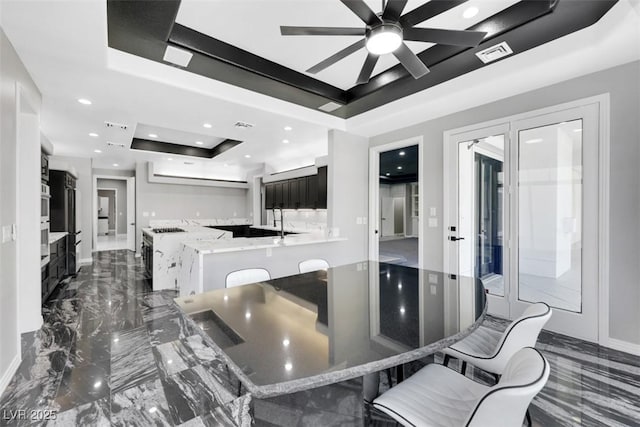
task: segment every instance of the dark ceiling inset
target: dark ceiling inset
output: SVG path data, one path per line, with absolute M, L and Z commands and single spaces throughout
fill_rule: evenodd
M 175 23 L 181 0 L 141 0 L 135 1 L 107 0 L 108 42 L 110 47 L 165 64 L 163 57 L 167 46 L 171 45 L 193 52 L 193 58 L 184 70 L 310 108 L 316 109 L 332 101 L 342 106 L 327 113 L 342 118 L 349 118 L 491 64 L 484 64 L 476 57 L 476 53 L 501 42 L 507 42 L 514 52 L 510 57 L 592 25 L 611 9 L 618 0 L 596 0 L 584 1 L 562 0 L 524 0 L 467 29 L 489 33 L 478 47 L 472 48 L 455 46 L 435 45 L 417 54 L 418 58 L 427 65 L 431 72 L 418 79 L 414 78 L 399 64 L 371 78 L 368 83 L 355 86 L 345 91 L 301 73 L 191 29 Z M 404 24 L 415 25 L 461 4 L 465 0 L 430 0 L 402 17 Z M 259 36 L 251 34 L 251 29 L 247 29 L 248 37 Z
M 198 157 L 211 159 L 243 142 L 238 140 L 227 139 L 212 148 L 207 148 L 195 147 L 171 143 L 163 142 L 155 140 L 150 140 L 138 138 L 133 138 L 131 146 L 131 149 L 158 152 L 171 154 Z
M 418 146 L 415 145 L 407 147 L 380 153 L 379 158 L 379 165 L 380 183 L 389 184 L 418 182 Z

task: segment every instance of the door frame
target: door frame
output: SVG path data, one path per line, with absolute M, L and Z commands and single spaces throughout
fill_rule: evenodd
M 379 243 L 381 232 L 378 228 L 380 221 L 379 175 L 379 157 L 381 153 L 414 145 L 418 145 L 418 192 L 419 196 L 418 239 L 418 262 L 419 268 L 423 268 L 424 264 L 423 254 L 424 234 L 424 219 L 425 209 L 424 205 L 425 201 L 424 192 L 425 173 L 423 153 L 423 135 L 418 135 L 410 138 L 376 146 L 369 148 L 369 259 L 375 261 L 379 261 Z
M 449 194 L 452 187 L 450 176 L 447 170 L 451 160 L 450 155 L 450 144 L 455 143 L 455 135 L 470 132 L 503 124 L 509 124 L 510 139 L 513 139 L 512 123 L 521 120 L 550 114 L 594 104 L 598 106 L 598 221 L 598 290 L 598 312 L 597 343 L 604 346 L 611 347 L 617 347 L 617 340 L 611 338 L 609 332 L 609 279 L 610 253 L 609 230 L 610 218 L 609 214 L 610 198 L 609 184 L 610 180 L 610 93 L 604 93 L 599 95 L 580 99 L 560 104 L 461 127 L 443 132 L 443 163 L 445 171 L 443 175 L 443 195 Z M 443 234 L 444 272 L 448 270 L 450 262 L 447 243 L 448 228 L 444 226 Z M 450 212 L 449 199 L 443 196 L 443 208 L 444 220 L 448 222 Z M 510 252 L 514 242 L 509 241 L 507 246 Z M 509 223 L 509 228 L 511 232 L 513 224 Z M 511 187 L 508 195 L 513 194 Z

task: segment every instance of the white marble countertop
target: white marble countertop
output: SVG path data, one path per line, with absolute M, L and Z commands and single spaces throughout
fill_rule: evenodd
M 67 235 L 68 235 L 68 232 L 50 232 L 49 235 L 49 244 L 52 244 L 56 242 Z
M 323 234 L 318 234 L 308 233 L 306 234 L 285 236 L 283 241 L 278 237 L 242 238 L 238 238 L 223 240 L 202 240 L 194 242 L 184 242 L 183 245 L 196 251 L 201 254 L 209 254 L 262 249 L 267 248 L 284 247 L 332 242 L 346 241 L 346 238 L 339 238 L 327 237 Z

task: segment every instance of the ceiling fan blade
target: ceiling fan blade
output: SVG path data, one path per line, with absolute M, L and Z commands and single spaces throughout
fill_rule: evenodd
M 404 42 L 401 45 L 393 54 L 414 78 L 416 79 L 421 77 L 429 72 L 429 70 L 425 64 L 414 54 Z
M 429 19 L 442 13 L 467 1 L 467 0 L 432 0 L 416 8 L 401 17 L 400 21 L 404 28 L 410 27 Z
M 313 35 L 338 36 L 364 36 L 367 31 L 363 28 L 339 27 L 316 27 L 294 26 L 281 26 L 280 28 L 282 36 Z
M 387 0 L 387 1 L 382 17 L 384 20 L 397 21 L 402 13 L 406 5 L 408 0 Z
M 356 83 L 359 84 L 367 83 L 370 78 L 374 68 L 378 60 L 379 56 L 371 53 L 369 53 L 366 58 L 360 73 L 357 79 Z
M 381 23 L 380 19 L 369 7 L 363 0 L 339 0 L 355 14 L 365 23 L 370 26 L 376 24 Z
M 479 45 L 487 33 L 479 31 L 451 30 L 446 29 L 424 28 L 408 28 L 403 31 L 403 36 L 405 40 L 428 42 L 432 43 L 448 45 L 474 47 Z
M 317 64 L 307 70 L 310 73 L 315 74 L 323 70 L 344 58 L 364 47 L 365 47 L 366 41 L 365 39 L 362 39 L 349 46 L 324 60 Z

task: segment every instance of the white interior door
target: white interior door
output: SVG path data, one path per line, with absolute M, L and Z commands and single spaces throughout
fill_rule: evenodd
M 513 202 L 514 222 L 514 248 L 512 261 L 514 266 L 511 279 L 512 295 L 511 317 L 518 317 L 532 302 L 543 301 L 553 307 L 554 313 L 546 328 L 596 342 L 598 338 L 598 172 L 598 108 L 595 103 L 587 106 L 513 122 L 512 175 L 515 181 Z
M 381 197 L 381 227 L 382 237 L 387 237 L 395 235 L 394 221 L 394 197 Z
M 127 214 L 127 249 L 135 252 L 135 243 L 136 231 L 135 214 L 136 210 L 135 199 L 136 201 L 135 192 L 135 177 L 127 178 Z

